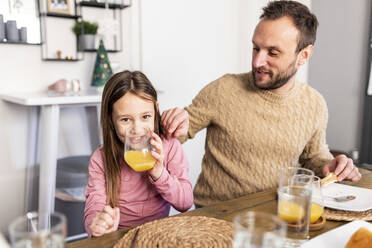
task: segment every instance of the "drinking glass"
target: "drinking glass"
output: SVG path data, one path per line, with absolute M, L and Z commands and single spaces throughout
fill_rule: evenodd
M 313 224 L 317 222 L 319 218 L 323 216 L 324 210 L 324 202 L 323 198 L 321 185 L 320 180 L 322 179 L 318 178 L 320 177 L 314 176 L 312 187 L 312 200 L 311 209 L 310 220 L 310 224 Z
M 234 236 L 233 245 L 234 248 L 278 248 L 282 247 L 286 233 L 286 223 L 277 216 L 272 214 L 259 212 L 248 211 L 243 213 L 236 216 L 233 221 L 235 230 L 236 231 Z
M 311 200 L 314 174 L 313 171 L 307 169 L 296 167 L 288 167 L 286 168 L 281 168 L 279 178 L 278 201 L 278 216 L 287 223 L 287 237 L 285 243 L 285 247 L 300 247 L 309 237 L 308 233 L 309 229 L 310 216 Z
M 152 169 L 154 167 L 156 160 L 152 157 L 151 152 L 152 147 L 150 143 L 151 138 L 151 131 L 147 128 L 132 128 L 126 132 L 125 138 L 124 151 L 124 158 L 128 165 L 134 170 L 138 172 L 141 172 Z
M 12 246 L 12 247 L 17 248 L 61 248 L 65 247 L 65 239 L 67 231 L 66 222 L 66 218 L 63 214 L 55 212 L 51 214 L 34 212 L 30 212 L 25 215 L 17 218 L 9 224 L 9 234 Z

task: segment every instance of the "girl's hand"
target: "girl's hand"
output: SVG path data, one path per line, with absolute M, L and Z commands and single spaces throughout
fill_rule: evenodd
M 120 219 L 120 212 L 119 208 L 112 208 L 111 206 L 107 205 L 106 205 L 101 212 L 98 212 L 94 218 L 91 225 L 90 226 L 90 230 L 93 236 L 97 237 L 117 230 Z
M 156 133 L 152 132 L 152 138 L 150 142 L 150 143 L 154 149 L 154 150 L 151 151 L 151 155 L 157 160 L 154 167 L 150 170 L 149 169 L 149 173 L 153 180 L 155 181 L 160 177 L 164 166 L 163 167 L 163 162 L 164 158 L 162 141 L 158 135 Z

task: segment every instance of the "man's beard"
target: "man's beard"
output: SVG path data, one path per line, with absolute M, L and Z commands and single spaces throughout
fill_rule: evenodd
M 290 64 L 286 70 L 282 71 L 271 80 L 269 81 L 264 85 L 258 85 L 256 81 L 255 74 L 257 71 L 261 69 L 262 68 L 253 68 L 253 79 L 255 86 L 261 89 L 270 90 L 278 89 L 279 88 L 286 84 L 296 73 L 297 72 L 297 68 L 295 68 L 295 61 Z M 272 78 L 273 73 L 272 71 L 269 71 L 269 74 Z

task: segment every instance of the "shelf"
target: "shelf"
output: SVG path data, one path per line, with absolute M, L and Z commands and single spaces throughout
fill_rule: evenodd
M 78 19 L 82 17 L 79 15 L 70 15 L 66 14 L 50 13 L 44 13 L 40 15 L 42 16 L 55 17 L 61 18 L 74 19 Z
M 78 3 L 80 6 L 91 7 L 101 8 L 105 8 L 105 3 L 101 3 L 89 1 L 80 1 L 82 2 Z M 120 4 L 114 4 L 110 3 L 109 6 L 110 9 L 122 9 L 126 8 L 131 6 L 130 5 Z
M 83 59 L 66 59 L 50 58 L 43 58 L 44 61 L 52 61 L 67 62 L 73 62 L 80 61 Z
M 25 45 L 41 45 L 41 43 L 35 43 L 21 42 L 5 41 L 0 41 L 0 44 L 10 44 Z
M 112 53 L 121 52 L 121 50 L 116 50 L 106 49 L 106 52 Z M 85 49 L 82 51 L 87 52 L 97 52 L 97 49 Z

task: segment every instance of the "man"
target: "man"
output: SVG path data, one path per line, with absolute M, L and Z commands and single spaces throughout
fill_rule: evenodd
M 192 104 L 184 110 L 177 108 L 165 111 L 162 116 L 162 123 L 168 135 L 191 138 L 203 128 L 207 128 L 205 152 L 202 164 L 202 170 L 194 190 L 195 205 L 198 207 L 208 205 L 277 186 L 279 168 L 299 165 L 313 170 L 317 175 L 325 176 L 333 171 L 341 181 L 345 179 L 356 181 L 360 179 L 361 175 L 351 159 L 343 155 L 333 158 L 325 142 L 325 134 L 328 118 L 327 106 L 322 96 L 308 85 L 298 82 L 295 77 L 298 68 L 312 56 L 318 22 L 315 16 L 302 4 L 292 1 L 273 1 L 263 8 L 263 13 L 253 35 L 252 71 L 245 74 L 228 74 L 207 85 L 193 100 Z

